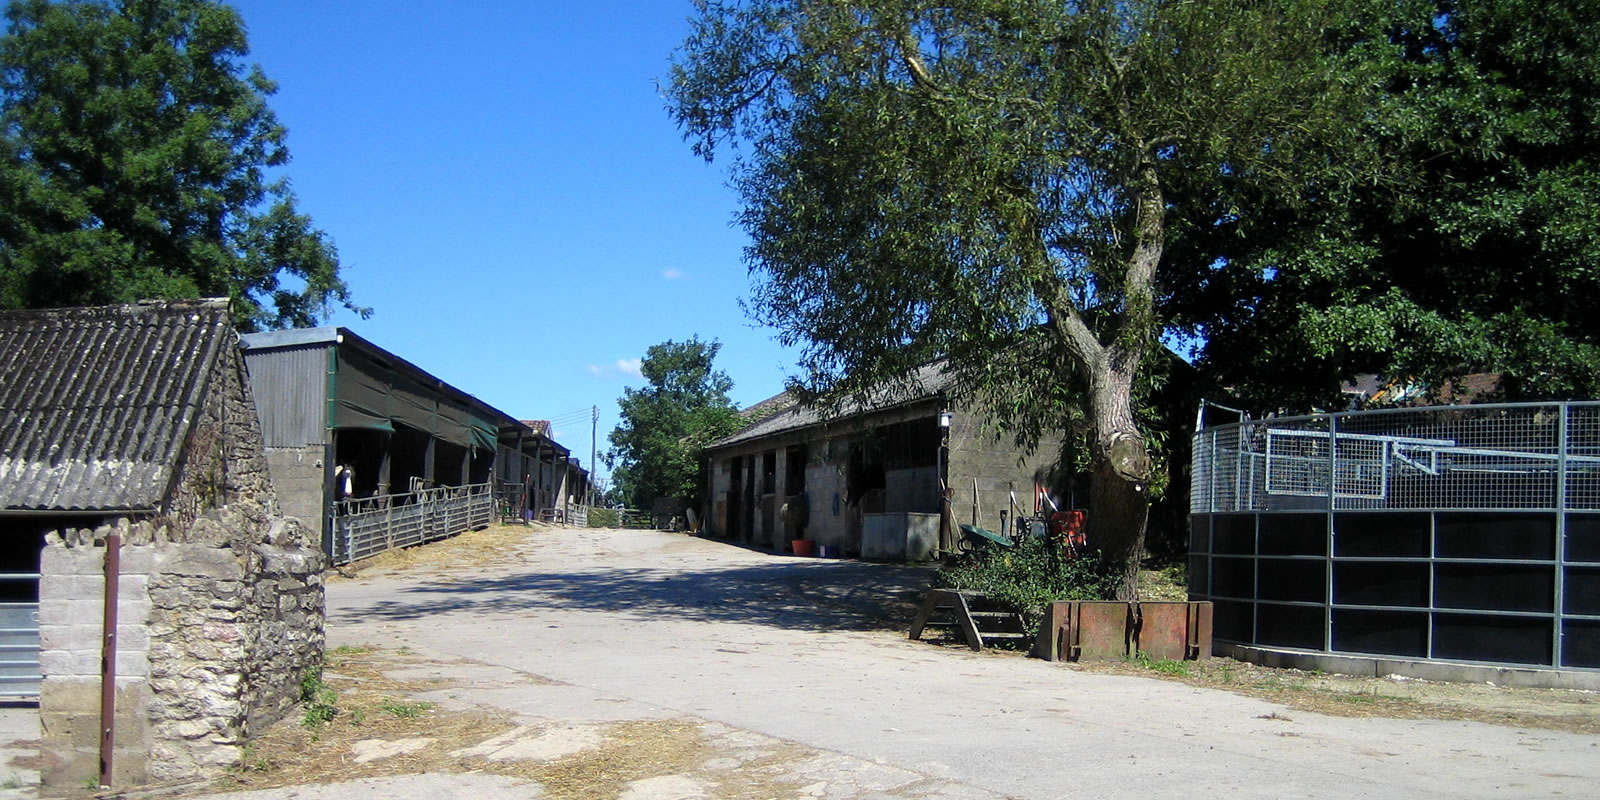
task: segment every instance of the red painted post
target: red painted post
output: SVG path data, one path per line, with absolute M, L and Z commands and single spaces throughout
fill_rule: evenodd
M 120 576 L 120 552 L 121 538 L 119 533 L 111 532 L 106 540 L 101 681 L 99 780 L 100 786 L 112 786 L 113 755 L 115 743 L 116 671 L 118 591 Z

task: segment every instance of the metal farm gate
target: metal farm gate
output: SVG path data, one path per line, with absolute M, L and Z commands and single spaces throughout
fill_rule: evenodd
M 0 573 L 0 591 L 5 598 L 32 597 L 32 601 L 7 599 L 0 603 L 0 697 L 35 697 L 39 695 L 41 679 L 38 586 L 40 575 L 36 573 Z
M 426 543 L 491 524 L 496 516 L 495 498 L 488 483 L 454 487 L 440 487 L 416 492 L 339 501 L 332 522 L 332 557 L 335 564 L 347 564 L 393 549 Z

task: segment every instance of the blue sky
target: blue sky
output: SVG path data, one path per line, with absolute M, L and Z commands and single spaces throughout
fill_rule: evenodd
M 738 303 L 751 287 L 741 256 L 746 237 L 729 223 L 738 207 L 722 162 L 710 165 L 694 157 L 667 115 L 657 84 L 667 80 L 670 55 L 687 33 L 688 0 L 625 2 L 371 2 L 367 0 L 235 0 L 248 29 L 253 61 L 280 85 L 270 104 L 288 130 L 292 161 L 286 171 L 304 211 L 336 242 L 355 300 L 376 312 L 366 321 L 342 311 L 332 319 L 516 417 L 556 419 L 557 438 L 588 462 L 590 405 L 600 406 L 599 449 L 618 420 L 616 401 L 625 386 L 640 386 L 635 367 L 649 345 L 696 335 L 724 343 L 717 364 L 735 380 L 734 400 L 745 407 L 778 392 L 796 357 L 745 316 Z

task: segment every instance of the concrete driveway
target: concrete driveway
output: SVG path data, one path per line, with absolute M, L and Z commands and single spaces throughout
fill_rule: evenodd
M 677 534 L 632 531 L 534 530 L 509 557 L 489 567 L 432 568 L 332 582 L 329 591 L 329 647 L 368 645 L 408 654 L 395 679 L 439 680 L 439 688 L 417 692 L 444 711 L 500 710 L 511 714 L 518 727 L 473 749 L 491 759 L 584 759 L 626 726 L 665 726 L 695 738 L 692 755 L 605 792 L 627 800 L 706 798 L 1083 798 L 1159 796 L 1441 798 L 1592 797 L 1600 777 L 1600 737 L 1468 722 L 1327 717 L 1221 692 L 1153 679 L 1093 674 L 1035 660 L 907 641 L 901 621 L 888 628 L 878 616 L 905 613 L 900 605 L 927 582 L 924 569 L 770 555 Z M 457 771 L 448 774 L 392 775 L 209 796 L 214 800 L 332 800 L 343 797 L 488 800 L 572 795 L 524 777 Z M 635 754 L 641 764 L 657 755 L 645 747 Z
M 1263 701 L 1151 679 L 1088 674 L 1050 663 L 913 642 L 853 608 L 887 606 L 925 582 L 925 572 L 908 568 L 770 555 L 682 535 L 631 531 L 537 531 L 511 564 L 441 576 L 383 577 L 329 586 L 329 644 L 409 648 L 479 676 L 432 699 L 461 707 L 486 706 L 513 710 L 536 731 L 625 719 L 678 719 L 698 723 L 723 753 L 695 770 L 668 775 L 631 787 L 624 797 L 720 797 L 751 749 L 787 748 L 789 755 L 767 782 L 776 796 L 847 798 L 1036 798 L 1200 795 L 1246 797 L 1465 797 L 1590 796 L 1600 777 L 1600 738 L 1467 722 L 1340 718 L 1295 711 Z M 534 796 L 538 787 L 485 783 L 475 798 Z M 397 785 L 365 788 L 390 796 L 411 796 Z

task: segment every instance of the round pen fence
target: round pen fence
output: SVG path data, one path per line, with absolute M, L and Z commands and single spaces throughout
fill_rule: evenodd
M 1190 590 L 1194 598 L 1214 601 L 1215 640 L 1243 645 L 1353 655 L 1538 667 L 1600 669 L 1600 402 L 1464 406 L 1356 412 L 1261 420 L 1204 428 L 1195 435 L 1191 501 Z

